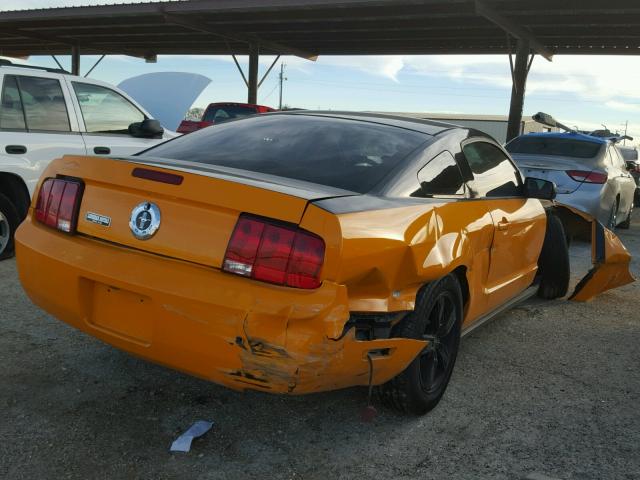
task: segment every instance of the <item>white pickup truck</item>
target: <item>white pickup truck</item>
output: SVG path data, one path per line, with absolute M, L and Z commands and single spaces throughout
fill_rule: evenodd
M 128 95 L 107 83 L 71 75 L 63 71 L 27 66 L 15 65 L 5 60 L 0 61 L 0 260 L 13 255 L 13 236 L 16 228 L 26 215 L 34 189 L 41 174 L 50 161 L 65 154 L 92 155 L 130 155 L 173 137 L 175 133 L 164 130 L 156 120 Z

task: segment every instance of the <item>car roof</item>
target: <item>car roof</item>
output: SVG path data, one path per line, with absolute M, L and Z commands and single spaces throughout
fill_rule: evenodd
M 576 132 L 536 132 L 534 133 L 528 133 L 516 138 L 556 138 L 573 139 L 582 141 L 586 141 L 594 143 L 602 144 L 606 144 L 610 142 L 610 139 L 601 137 L 597 137 Z
M 286 115 L 309 116 L 317 116 L 360 121 L 402 128 L 434 136 L 448 130 L 461 128 L 460 126 L 436 121 L 385 114 L 362 112 L 310 110 L 298 110 L 296 111 L 283 111 L 268 113 L 263 115 Z

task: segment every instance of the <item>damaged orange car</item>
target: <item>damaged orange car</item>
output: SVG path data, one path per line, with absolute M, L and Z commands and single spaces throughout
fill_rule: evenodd
M 379 386 L 380 397 L 404 411 L 422 414 L 437 405 L 451 377 L 461 336 L 506 308 L 537 292 L 543 298 L 563 297 L 568 291 L 569 269 L 565 228 L 592 237 L 594 267 L 572 295 L 579 301 L 633 280 L 628 271 L 629 255 L 616 237 L 590 217 L 552 203 L 554 184 L 523 177 L 501 145 L 479 131 L 434 122 L 379 115 L 327 112 L 282 112 L 238 120 L 175 139 L 129 158 L 65 157 L 52 162 L 44 174 L 28 216 L 16 234 L 18 268 L 22 284 L 32 300 L 54 316 L 110 344 L 144 358 L 232 388 L 295 394 L 332 390 L 357 385 Z

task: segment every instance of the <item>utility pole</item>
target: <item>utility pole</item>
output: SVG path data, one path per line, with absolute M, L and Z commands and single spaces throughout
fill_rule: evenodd
M 283 82 L 287 80 L 287 79 L 284 75 L 284 69 L 286 65 L 283 63 L 281 63 L 281 70 L 279 76 L 279 110 L 282 110 L 283 102 L 282 104 L 283 94 Z
M 626 120 L 624 125 L 625 125 L 624 135 L 623 144 L 624 145 L 626 146 L 626 140 L 628 125 L 628 120 Z

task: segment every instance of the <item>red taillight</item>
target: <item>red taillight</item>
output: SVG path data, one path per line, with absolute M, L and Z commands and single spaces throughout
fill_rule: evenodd
M 289 227 L 248 215 L 241 215 L 232 234 L 223 263 L 223 270 L 258 280 L 297 288 L 312 289 L 320 286 L 320 274 L 324 259 L 325 244 L 321 238 L 311 233 L 293 226 Z
M 604 173 L 593 171 L 587 171 L 571 170 L 565 172 L 574 180 L 580 182 L 599 184 L 605 184 L 608 178 L 606 173 Z
M 64 232 L 70 233 L 74 231 L 77 223 L 77 218 L 78 208 L 81 196 L 81 185 L 78 181 L 61 179 L 48 178 L 42 183 L 36 205 L 35 217 L 40 222 L 48 226 Z

